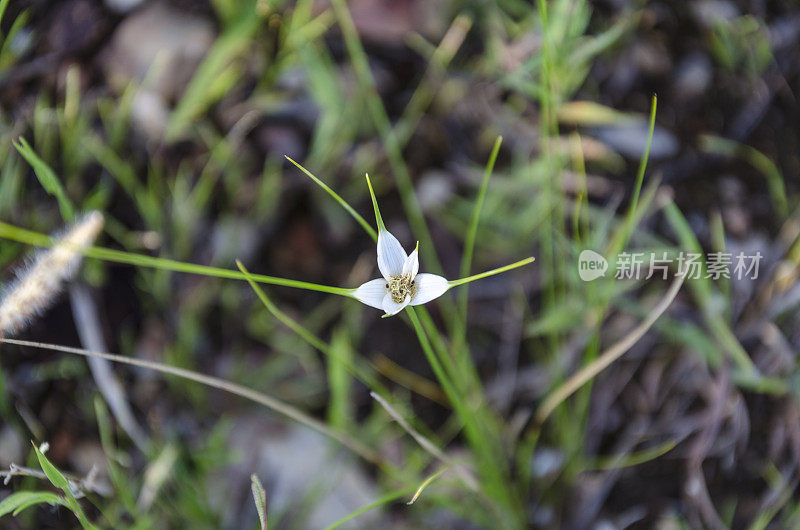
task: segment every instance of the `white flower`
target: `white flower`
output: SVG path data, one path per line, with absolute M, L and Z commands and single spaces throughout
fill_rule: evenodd
M 391 316 L 396 314 L 408 305 L 421 305 L 441 296 L 451 287 L 450 281 L 441 276 L 425 273 L 418 274 L 419 264 L 417 248 L 408 256 L 398 240 L 385 229 L 380 229 L 378 234 L 377 253 L 378 267 L 383 277 L 365 283 L 353 291 L 352 296 L 365 304 L 385 311 L 385 316 Z

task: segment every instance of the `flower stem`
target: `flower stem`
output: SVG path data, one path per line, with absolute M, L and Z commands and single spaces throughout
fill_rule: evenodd
M 529 257 L 527 258 L 508 265 L 456 280 L 449 281 L 449 285 L 453 287 L 467 283 L 504 272 L 510 270 L 526 265 L 534 261 L 535 257 Z

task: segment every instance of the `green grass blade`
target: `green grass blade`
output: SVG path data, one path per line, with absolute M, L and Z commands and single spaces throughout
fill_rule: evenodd
M 0 22 L 1 22 L 4 15 L 9 2 L 9 0 L 0 0 Z
M 789 208 L 784 177 L 777 165 L 760 151 L 752 147 L 732 140 L 710 135 L 701 135 L 700 140 L 700 146 L 703 151 L 724 156 L 741 158 L 761 173 L 765 177 L 772 200 L 779 215 L 785 217 L 788 213 Z
M 416 129 L 426 110 L 439 92 L 434 82 L 441 82 L 441 78 L 463 43 L 473 24 L 472 18 L 466 14 L 462 13 L 455 17 L 450 27 L 445 33 L 439 44 L 433 51 L 421 79 L 399 119 L 397 120 L 395 128 L 397 140 L 401 148 L 405 147 Z
M 259 518 L 261 530 L 267 530 L 267 516 L 266 493 L 260 480 L 256 474 L 251 474 L 251 489 Z
M 239 271 L 189 263 L 100 247 L 88 247 L 79 251 L 85 256 L 106 261 L 170 271 L 188 273 L 228 279 L 245 280 L 249 277 L 257 282 L 309 290 L 350 297 L 354 289 L 335 287 L 288 279 L 257 274 L 246 275 Z M 58 239 L 39 233 L 23 229 L 15 226 L 0 222 L 0 237 L 36 246 L 50 247 L 58 243 Z
M 47 458 L 33 442 L 32 443 L 39 463 L 43 471 L 52 484 L 61 490 L 65 494 L 67 506 L 77 518 L 81 525 L 86 530 L 97 530 L 97 527 L 90 523 L 83 510 L 71 490 L 68 480 Z
M 286 159 L 294 165 L 310 178 L 321 188 L 331 196 L 335 200 L 360 224 L 373 240 L 377 240 L 377 233 L 362 216 L 355 211 L 345 200 L 328 186 L 304 167 L 288 156 L 284 155 Z
M 368 370 L 355 363 L 336 348 L 328 344 L 315 335 L 309 330 L 280 310 L 277 306 L 257 284 L 254 276 L 250 274 L 241 262 L 237 261 L 237 265 L 242 272 L 259 299 L 268 311 L 276 318 L 313 347 L 330 358 L 332 362 L 337 362 L 343 365 L 353 375 L 370 388 L 386 391 L 374 375 Z
M 654 131 L 657 106 L 657 97 L 654 93 L 651 100 L 651 106 L 646 147 L 640 162 L 633 190 L 633 194 L 626 217 L 625 224 L 625 228 L 615 253 L 617 253 L 624 248 L 633 229 L 635 213 L 643 184 L 645 171 L 648 163 Z
M 351 392 L 352 380 L 350 376 L 348 367 L 352 365 L 352 351 L 346 331 L 340 327 L 334 330 L 330 346 L 330 350 L 335 353 L 327 364 L 327 371 L 329 392 L 328 415 L 327 413 L 328 424 L 336 428 L 345 429 L 351 425 Z
M 65 221 L 69 222 L 73 220 L 75 215 L 75 210 L 55 172 L 40 158 L 24 138 L 21 137 L 13 143 L 16 148 L 34 170 L 34 172 L 45 191 L 57 199 L 62 217 Z
M 460 270 L 460 276 L 465 277 L 469 274 L 471 267 L 480 216 L 487 191 L 489 182 L 502 142 L 502 136 L 498 136 L 494 144 L 485 168 L 484 174 L 476 197 L 465 238 Z M 468 287 L 465 283 L 458 294 L 458 311 L 453 314 L 456 318 L 453 324 L 452 336 L 456 351 L 463 347 L 465 338 L 468 306 Z
M 371 183 L 370 179 L 368 174 L 365 174 L 366 179 L 369 191 L 373 205 L 376 219 L 376 223 L 379 230 L 386 230 L 379 208 Z
M 488 186 L 501 145 L 503 140 L 502 136 L 498 136 L 495 142 L 486 165 L 484 173 L 475 201 L 466 235 L 460 269 L 460 276 L 464 277 L 468 275 L 470 271 L 479 221 Z M 466 287 L 462 292 L 464 299 L 466 299 Z
M 172 141 L 182 134 L 195 118 L 200 115 L 229 89 L 239 78 L 244 70 L 239 61 L 262 22 L 262 17 L 256 12 L 256 1 L 249 0 L 242 3 L 237 21 L 223 32 L 199 66 L 171 117 L 165 135 L 167 140 Z
M 498 274 L 526 265 L 535 261 L 535 257 L 529 257 L 524 259 L 502 267 L 497 268 L 467 277 L 449 281 L 450 286 L 453 287 L 481 279 Z
M 375 508 L 389 503 L 414 492 L 415 488 L 405 488 L 388 494 L 373 502 L 349 514 L 326 528 L 326 530 L 332 530 Z
M 678 442 L 675 440 L 668 440 L 655 446 L 638 452 L 620 456 L 605 457 L 596 459 L 586 467 L 586 471 L 595 471 L 619 469 L 635 466 L 644 463 L 652 461 L 660 457 L 669 452 L 676 447 Z
M 69 489 L 69 483 L 67 479 L 44 455 L 35 444 L 33 444 L 39 463 L 43 471 L 52 484 L 58 488 L 63 489 Z
M 450 468 L 448 467 L 443 467 L 425 479 L 418 488 L 410 500 L 405 504 L 409 505 L 414 504 L 424 490 L 435 480 Z
M 67 500 L 51 492 L 43 491 L 20 491 L 11 494 L 0 503 L 0 518 L 8 514 L 17 515 L 28 507 L 38 504 L 46 503 L 52 506 L 61 505 L 66 505 Z
M 399 193 L 410 225 L 416 237 L 422 244 L 422 254 L 436 270 L 443 271 L 420 205 L 414 190 L 410 175 L 402 155 L 402 149 L 376 88 L 375 80 L 370 70 L 367 57 L 360 40 L 353 20 L 344 0 L 332 0 L 332 5 L 343 34 L 347 50 L 360 85 L 365 97 L 368 110 L 384 144 L 389 162 L 395 177 Z
M 731 330 L 720 313 L 714 308 L 713 289 L 710 279 L 706 278 L 702 270 L 699 278 L 689 278 L 688 283 L 703 313 L 706 323 L 717 340 L 727 352 L 739 370 L 746 374 L 755 374 L 755 368 L 749 356 Z M 665 208 L 666 217 L 672 228 L 678 236 L 681 247 L 690 252 L 702 254 L 702 248 L 686 219 L 674 203 L 669 203 Z M 721 359 L 715 361 L 720 364 Z
M 496 442 L 496 433 L 491 431 L 492 426 L 487 424 L 483 409 L 477 409 L 466 400 L 458 391 L 451 378 L 445 371 L 418 316 L 414 307 L 408 306 L 405 310 L 409 316 L 425 356 L 459 417 L 464 425 L 467 438 L 475 453 L 478 464 L 476 469 L 481 473 L 483 480 L 481 485 L 490 496 L 509 511 L 501 515 L 505 525 L 507 516 L 513 518 L 519 516 L 513 495 L 509 489 L 510 485 L 506 473 L 504 461 Z

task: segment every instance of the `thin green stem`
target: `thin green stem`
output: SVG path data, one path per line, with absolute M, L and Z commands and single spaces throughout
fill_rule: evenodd
M 332 530 L 337 528 L 364 513 L 382 505 L 392 502 L 402 497 L 412 494 L 417 488 L 409 487 L 392 492 L 371 503 L 356 510 L 326 528 L 325 530 Z
M 355 211 L 345 200 L 322 181 L 300 164 L 288 156 L 284 155 L 286 159 L 303 172 L 340 204 L 364 229 L 375 241 L 377 238 L 377 233 L 362 216 Z
M 414 328 L 423 351 L 430 365 L 452 404 L 457 409 L 462 406 L 462 402 L 449 375 L 445 372 L 440 361 L 434 352 L 428 337 L 413 307 L 407 306 L 407 312 Z
M 634 222 L 634 218 L 643 183 L 644 176 L 649 158 L 654 130 L 657 106 L 657 97 L 654 93 L 651 100 L 651 106 L 646 146 L 638 169 L 632 197 L 627 214 L 622 238 L 617 251 L 621 251 L 625 246 L 632 230 Z
M 510 270 L 526 265 L 534 261 L 535 257 L 529 257 L 505 266 L 494 269 L 460 279 L 450 281 L 449 283 L 451 287 L 453 287 L 464 284 L 501 273 Z
M 470 272 L 481 211 L 488 188 L 489 181 L 503 140 L 502 136 L 498 136 L 495 142 L 486 165 L 484 173 L 476 198 L 465 239 L 460 271 L 460 276 L 466 277 Z M 468 351 L 466 351 L 466 329 L 468 306 L 468 287 L 466 283 L 458 292 L 458 311 L 454 312 L 451 322 L 452 341 L 453 345 L 452 350 L 459 360 L 463 370 L 468 370 L 467 363 L 471 364 Z
M 417 315 L 414 307 L 408 306 L 406 309 L 424 353 L 436 376 L 465 427 L 466 436 L 476 455 L 479 463 L 477 469 L 484 474 L 484 479 L 489 483 L 484 485 L 488 493 L 496 500 L 506 504 L 505 508 L 510 508 L 510 512 L 498 513 L 503 519 L 509 516 L 514 517 L 516 510 L 515 501 L 512 493 L 508 490 L 510 485 L 507 478 L 500 448 L 496 442 L 497 437 L 483 421 L 486 417 L 482 414 L 483 410 L 471 406 L 455 388 L 450 378 L 445 372 L 431 345 L 425 330 Z
M 63 185 L 55 173 L 45 161 L 40 158 L 23 136 L 16 141 L 11 142 L 21 155 L 34 170 L 35 175 L 46 192 L 57 199 L 62 218 L 67 222 L 71 222 L 75 216 L 75 208 L 72 202 L 68 198 Z
M 537 5 L 542 28 L 542 46 L 541 55 L 542 59 L 540 100 L 541 110 L 541 117 L 539 122 L 541 151 L 546 163 L 548 177 L 544 180 L 543 192 L 545 200 L 545 211 L 544 224 L 541 230 L 542 276 L 544 298 L 543 302 L 546 310 L 555 306 L 558 286 L 553 235 L 561 223 L 561 218 L 556 210 L 554 202 L 554 193 L 561 193 L 561 187 L 554 186 L 553 179 L 560 177 L 560 172 L 555 166 L 553 159 L 551 140 L 557 136 L 557 132 L 553 109 L 558 104 L 552 100 L 558 97 L 554 85 L 552 48 L 549 27 L 547 5 L 546 0 L 539 0 Z M 559 351 L 558 338 L 554 333 L 549 339 L 551 351 Z
M 238 280 L 247 280 L 248 276 L 241 272 L 228 269 L 182 262 L 100 247 L 88 247 L 84 249 L 75 249 L 84 255 L 91 258 L 112 262 L 127 264 L 164 270 Z M 343 296 L 352 297 L 353 289 L 329 286 L 307 282 L 258 274 L 248 275 L 256 282 L 321 292 Z M 43 234 L 23 229 L 15 226 L 0 222 L 0 238 L 7 239 L 37 246 L 51 247 L 59 243 L 59 239 Z
M 2 19 L 6 9 L 9 2 L 9 0 L 0 0 L 0 22 Z
M 498 136 L 489 157 L 473 208 L 465 240 L 460 270 L 460 276 L 464 277 L 468 275 L 470 271 L 479 221 L 482 208 L 488 188 L 489 181 L 503 140 L 502 136 Z M 460 292 L 461 300 L 460 310 L 466 320 L 466 307 L 467 289 L 466 287 Z
M 365 173 L 365 176 L 373 205 L 376 219 L 376 223 L 379 230 L 386 230 L 379 208 L 375 194 L 371 184 L 371 181 L 368 174 Z M 377 236 L 372 237 L 377 241 Z
M 370 388 L 388 394 L 387 390 L 370 371 L 364 368 L 359 364 L 355 364 L 342 356 L 333 348 L 305 327 L 280 310 L 277 306 L 258 285 L 241 262 L 237 260 L 237 265 L 242 272 L 259 299 L 271 314 L 313 347 L 325 355 L 339 362 L 354 376 Z

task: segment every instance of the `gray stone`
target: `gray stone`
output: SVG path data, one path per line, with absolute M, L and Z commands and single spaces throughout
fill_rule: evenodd
M 710 60 L 706 55 L 696 52 L 690 54 L 681 61 L 678 66 L 675 75 L 676 76 L 675 87 L 677 94 L 681 97 L 685 99 L 695 98 L 700 96 L 706 91 L 712 80 L 712 65 Z
M 156 2 L 125 18 L 115 31 L 103 56 L 103 65 L 109 84 L 119 90 L 125 89 L 131 81 L 146 82 L 146 86 L 166 100 L 174 99 L 180 95 L 200 62 L 214 41 L 215 32 L 211 21 L 198 15 L 177 10 L 162 3 Z
M 690 7 L 695 19 L 698 23 L 708 29 L 712 29 L 715 25 L 721 21 L 728 21 L 736 18 L 741 14 L 734 3 L 723 0 L 701 0 L 690 3 Z
M 125 13 L 129 12 L 138 7 L 145 1 L 143 0 L 105 0 L 105 5 L 110 9 L 118 13 Z
M 647 144 L 648 130 L 648 123 L 643 118 L 613 125 L 592 128 L 592 134 L 599 140 L 618 153 L 629 158 L 640 158 L 644 152 Z M 679 149 L 678 139 L 669 131 L 656 125 L 654 129 L 650 154 L 650 158 L 654 160 L 667 158 L 675 155 Z
M 258 414 L 237 419 L 231 432 L 229 448 L 232 453 L 243 455 L 245 459 L 231 471 L 225 472 L 216 486 L 223 490 L 211 494 L 227 506 L 233 506 L 232 492 L 239 488 L 246 510 L 235 509 L 224 515 L 224 526 L 232 528 L 248 528 L 255 524 L 256 514 L 250 491 L 250 474 L 256 473 L 266 489 L 269 511 L 287 527 L 324 528 L 356 510 L 373 502 L 381 496 L 380 491 L 361 469 L 356 458 L 346 449 L 315 431 L 301 425 L 265 420 L 264 415 Z M 341 528 L 382 528 L 382 510 L 376 509 L 365 513 Z

